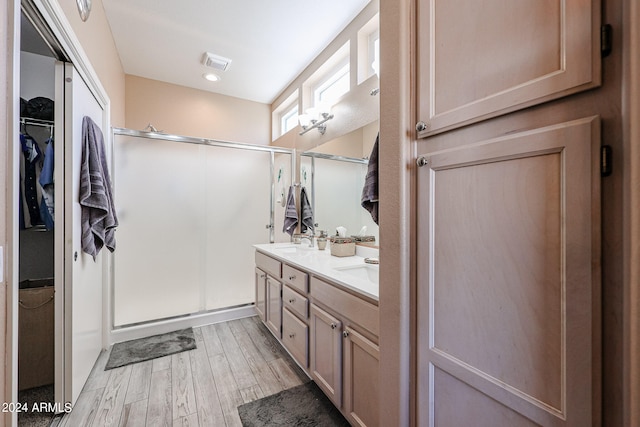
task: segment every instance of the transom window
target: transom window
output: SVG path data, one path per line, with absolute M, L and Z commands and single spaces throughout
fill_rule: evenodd
M 335 103 L 339 97 L 350 91 L 350 65 L 347 61 L 347 63 L 338 68 L 335 72 L 329 75 L 329 76 L 314 88 L 314 105 L 331 105 Z
M 297 102 L 288 109 L 281 113 L 280 117 L 281 135 L 283 135 L 289 131 L 297 126 L 298 122 L 298 106 Z

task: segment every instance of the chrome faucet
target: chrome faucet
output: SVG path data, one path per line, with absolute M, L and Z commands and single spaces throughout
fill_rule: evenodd
M 309 242 L 309 247 L 312 248 L 314 247 L 314 235 L 312 230 L 309 234 L 303 234 L 300 236 L 300 240 L 308 240 Z

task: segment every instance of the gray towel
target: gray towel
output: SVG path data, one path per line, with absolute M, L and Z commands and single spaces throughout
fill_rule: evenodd
M 283 231 L 291 235 L 295 232 L 298 222 L 298 215 L 295 198 L 295 186 L 290 186 L 288 194 L 286 207 L 285 210 L 284 222 Z
M 302 219 L 301 224 L 301 232 L 304 233 L 309 229 L 313 232 L 314 231 L 313 212 L 312 208 L 306 193 L 306 189 L 302 186 L 300 195 L 301 201 L 301 215 Z
M 92 256 L 94 260 L 104 245 L 112 252 L 115 250 L 115 228 L 118 224 L 111 191 L 111 183 L 106 160 L 103 135 L 99 127 L 88 117 L 84 117 L 82 125 L 82 152 L 80 178 L 79 202 L 81 206 L 81 245 L 84 252 Z
M 367 172 L 361 198 L 361 203 L 362 207 L 369 211 L 374 222 L 378 224 L 378 164 L 378 152 L 379 134 L 378 134 L 369 158 Z

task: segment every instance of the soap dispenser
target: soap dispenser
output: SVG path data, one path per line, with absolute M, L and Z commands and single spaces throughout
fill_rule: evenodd
M 325 250 L 327 243 L 327 235 L 326 231 L 323 230 L 319 230 L 320 234 L 316 239 L 318 248 L 320 250 Z

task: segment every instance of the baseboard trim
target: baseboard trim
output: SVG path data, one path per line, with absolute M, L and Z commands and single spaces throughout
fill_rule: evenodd
M 117 328 L 112 328 L 109 332 L 108 342 L 109 346 L 115 343 L 126 341 L 169 332 L 190 327 L 196 327 L 249 317 L 256 315 L 255 306 L 253 304 L 245 306 L 196 314 L 183 317 L 162 320 L 141 324 Z

